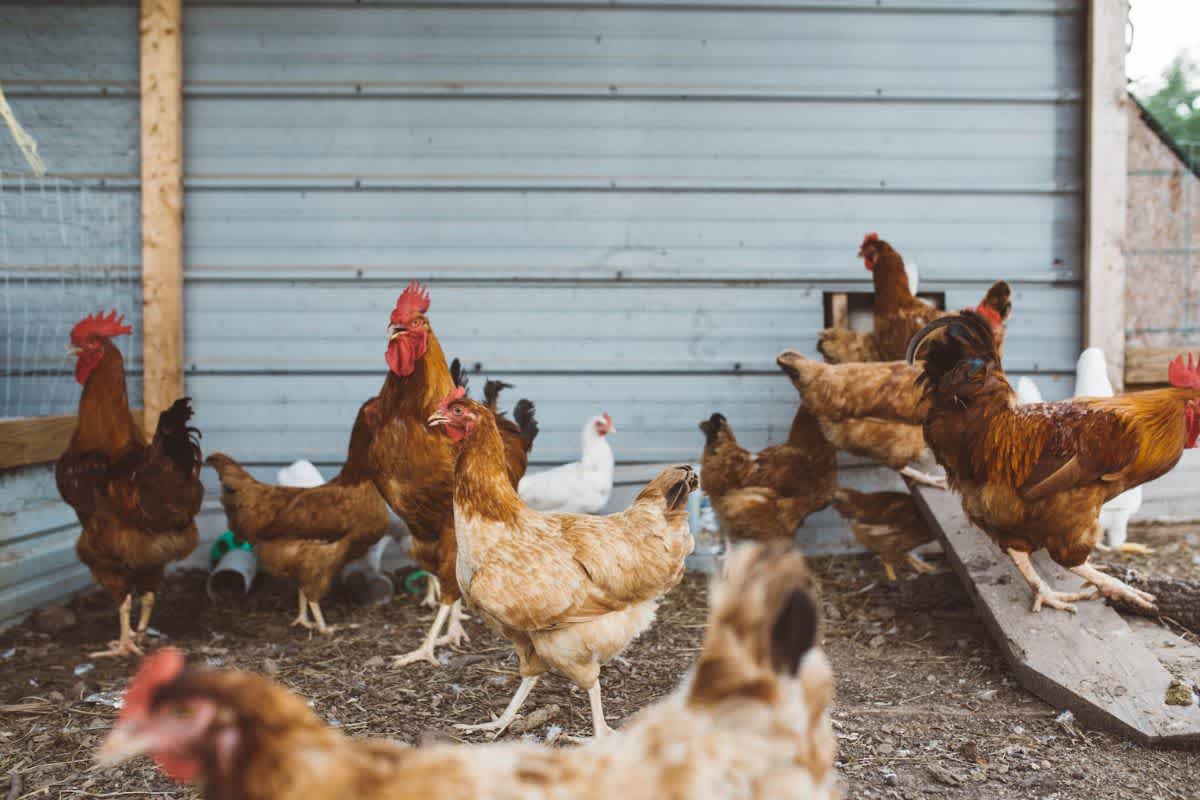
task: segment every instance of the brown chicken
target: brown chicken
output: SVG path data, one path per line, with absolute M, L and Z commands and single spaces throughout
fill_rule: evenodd
M 701 460 L 700 485 L 710 499 L 724 535 L 734 540 L 755 539 L 791 539 L 808 515 L 828 506 L 837 484 L 836 450 L 822 435 L 817 419 L 802 406 L 796 412 L 786 443 L 769 447 L 755 454 L 741 447 L 725 417 L 717 412 L 699 425 L 706 438 Z
M 303 699 L 260 675 L 185 666 L 182 654 L 169 648 L 150 655 L 130 684 L 118 720 L 96 755 L 108 767 L 144 753 L 153 756 L 162 771 L 177 782 L 196 783 L 209 800 L 298 800 L 312 798 L 355 798 L 359 800 L 598 800 L 617 797 L 627 800 L 831 800 L 839 796 L 834 765 L 836 742 L 829 717 L 833 688 L 830 667 L 819 647 L 818 603 L 811 577 L 798 550 L 778 544 L 745 546 L 731 556 L 724 582 L 714 591 L 708 629 L 694 673 L 670 696 L 638 713 L 615 735 L 572 748 L 551 748 L 528 742 L 473 745 L 442 744 L 415 749 L 393 742 L 352 738 L 320 721 Z
M 429 418 L 430 427 L 442 427 L 457 449 L 454 478 L 454 521 L 459 550 L 458 577 L 463 593 L 492 628 L 515 644 L 523 682 L 498 720 L 462 729 L 501 733 L 508 727 L 542 673 L 553 669 L 588 691 L 596 736 L 610 732 L 603 715 L 599 679 L 600 666 L 616 656 L 652 623 L 658 599 L 682 579 L 685 559 L 694 546 L 687 519 L 687 498 L 699 481 L 689 466 L 668 468 L 646 486 L 627 511 L 603 517 L 578 514 L 537 512 L 524 504 L 506 476 L 503 442 L 492 413 L 456 387 Z
M 912 464 L 933 459 L 920 426 L 928 407 L 917 381 L 920 371 L 901 361 L 831 365 L 807 358 L 792 349 L 779 354 L 777 362 L 799 392 L 804 407 L 816 416 L 823 435 L 837 449 L 878 461 L 919 483 L 945 488 L 945 480 L 915 468 Z
M 199 477 L 201 461 L 197 430 L 188 424 L 192 416 L 189 398 L 181 398 L 160 415 L 154 437 L 148 444 L 128 405 L 123 358 L 110 339 L 133 331 L 114 310 L 110 315 L 96 314 L 84 318 L 70 331 L 71 352 L 76 356 L 75 378 L 83 387 L 78 414 L 78 423 L 67 448 L 56 464 L 56 483 L 61 496 L 75 511 L 83 530 L 75 548 L 80 559 L 119 606 L 120 636 L 107 651 L 91 654 L 95 657 L 140 654 L 130 622 L 134 592 L 142 598 L 137 634 L 147 631 L 156 593 L 162 585 L 166 564 L 191 554 L 199 539 L 194 521 L 203 501 L 203 487 Z
M 346 462 L 337 476 L 321 486 L 301 488 L 260 483 L 235 461 L 223 453 L 212 453 L 206 461 L 218 472 L 222 488 L 221 500 L 231 530 L 240 538 L 253 544 L 258 561 L 266 572 L 295 580 L 299 585 L 299 612 L 293 623 L 329 635 L 337 626 L 327 626 L 320 604 L 332 583 L 347 564 L 361 557 L 390 530 L 388 509 L 370 477 L 364 455 L 374 427 L 379 424 L 378 400 L 374 397 L 361 406 L 352 429 Z
M 866 493 L 839 487 L 834 493 L 832 503 L 839 514 L 849 522 L 856 539 L 863 547 L 879 556 L 889 581 L 896 581 L 896 569 L 906 564 L 919 573 L 930 572 L 934 569 L 911 550 L 934 540 L 936 536 L 924 519 L 911 495 L 903 492 L 889 491 Z
M 863 241 L 859 253 L 872 276 L 874 287 L 874 328 L 870 333 L 828 328 L 819 335 L 818 349 L 829 363 L 849 363 L 857 361 L 891 361 L 903 359 L 911 337 L 926 324 L 951 312 L 942 311 L 917 297 L 911 291 L 903 259 L 898 252 L 874 233 L 868 233 Z M 999 281 L 992 285 L 977 308 L 998 328 L 998 345 L 1002 348 L 1004 332 L 1003 327 L 1011 313 L 1011 289 L 1005 281 Z
M 1087 559 L 1102 534 L 1098 516 L 1103 503 L 1133 487 L 1159 477 L 1175 466 L 1185 448 L 1195 447 L 1200 433 L 1200 367 L 1180 357 L 1169 366 L 1171 388 L 1100 398 L 1020 405 L 1003 371 L 992 327 L 981 315 L 966 310 L 960 315 L 937 320 L 914 337 L 907 357 L 922 360 L 922 380 L 930 406 L 924 425 L 925 438 L 948 475 L 951 486 L 961 493 L 964 513 L 1010 555 L 1035 593 L 1034 611 L 1044 605 L 1074 611 L 1073 602 L 1095 594 L 1053 592 L 1035 571 L 1028 555 L 1044 547 L 1054 561 L 1076 573 L 1106 598 L 1121 598 L 1151 609 L 1153 597 L 1095 569 Z

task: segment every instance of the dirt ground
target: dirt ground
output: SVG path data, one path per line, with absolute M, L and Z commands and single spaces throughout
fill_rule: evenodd
M 870 591 L 884 576 L 870 557 L 842 557 L 814 561 L 826 597 L 826 647 L 836 671 L 838 696 L 834 719 L 839 739 L 839 771 L 852 798 L 1200 798 L 1200 754 L 1144 749 L 1114 737 L 1055 720 L 1060 713 L 1017 687 L 973 611 L 898 612 Z M 448 652 L 445 669 L 423 664 L 392 671 L 385 658 L 418 645 L 432 616 L 412 596 L 399 597 L 385 608 L 363 611 L 334 596 L 325 605 L 330 623 L 353 624 L 327 639 L 287 625 L 296 611 L 294 589 L 283 581 L 263 580 L 240 608 L 214 606 L 204 599 L 202 575 L 186 574 L 171 578 L 152 622 L 168 641 L 213 665 L 263 671 L 309 698 L 318 714 L 352 734 L 391 737 L 416 744 L 434 735 L 453 738 L 452 723 L 481 721 L 502 709 L 518 681 L 506 644 L 475 622 L 467 623 L 473 639 L 460 653 Z M 30 623 L 0 634 L 0 792 L 9 800 L 38 797 L 195 797 L 193 790 L 168 784 L 144 759 L 120 769 L 94 770 L 89 757 L 115 715 L 112 706 L 133 664 L 86 657 L 115 633 L 115 614 L 106 597 L 92 591 L 69 604 L 77 623 L 55 636 L 37 632 Z M 663 603 L 655 626 L 602 674 L 606 715 L 613 724 L 672 689 L 695 658 L 703 632 L 707 591 L 705 577 L 693 574 Z M 1200 580 L 1200 527 L 1135 529 L 1130 538 L 1156 546 L 1155 555 L 1102 559 L 1148 573 Z M 588 735 L 590 726 L 587 697 L 553 676 L 538 685 L 525 710 L 550 719 L 523 734 L 543 739 L 560 727 L 566 734 Z

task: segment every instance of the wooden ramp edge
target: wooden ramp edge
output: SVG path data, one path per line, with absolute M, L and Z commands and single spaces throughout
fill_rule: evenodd
M 910 487 L 918 505 L 942 541 L 948 557 L 1022 686 L 1059 710 L 1069 710 L 1085 724 L 1125 736 L 1145 745 L 1200 748 L 1200 706 L 1167 705 L 1165 699 L 1174 674 L 1193 680 L 1200 679 L 1200 648 L 1149 621 L 1132 618 L 1128 621 L 1101 600 L 1079 602 L 1077 615 L 1046 608 L 1036 614 L 1031 611 L 1033 594 L 1013 563 L 987 535 L 967 521 L 957 494 L 922 486 Z M 1032 558 L 1037 570 L 1054 589 L 1076 591 L 1083 581 L 1039 552 Z

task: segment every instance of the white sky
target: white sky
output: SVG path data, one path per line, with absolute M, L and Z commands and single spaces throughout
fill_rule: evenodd
M 1126 71 L 1129 78 L 1144 86 L 1157 84 L 1163 70 L 1180 50 L 1189 50 L 1194 58 L 1200 61 L 1200 0 L 1131 0 L 1132 46 L 1126 58 Z

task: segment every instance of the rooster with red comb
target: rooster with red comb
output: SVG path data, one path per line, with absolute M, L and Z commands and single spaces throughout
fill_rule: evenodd
M 129 408 L 122 355 L 111 339 L 133 331 L 115 311 L 88 315 L 71 329 L 69 353 L 75 357 L 75 379 L 83 386 L 76 427 L 67 448 L 56 464 L 56 483 L 62 497 L 75 511 L 82 528 L 75 551 L 97 581 L 119 606 L 120 637 L 107 649 L 92 656 L 117 656 L 141 654 L 130 619 L 134 593 L 142 599 L 137 635 L 146 634 L 156 594 L 162 583 L 166 564 L 190 554 L 199 540 L 194 520 L 203 499 L 197 429 L 188 424 L 192 414 L 189 398 L 181 398 L 160 416 L 153 439 L 148 440 Z

